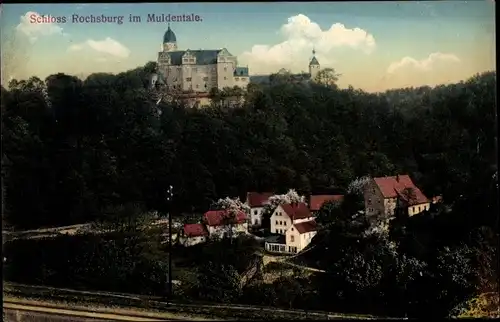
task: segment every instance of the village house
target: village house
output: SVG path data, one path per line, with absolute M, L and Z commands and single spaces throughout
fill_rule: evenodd
M 274 236 L 267 239 L 265 243 L 265 249 L 271 252 L 292 253 L 298 253 L 308 246 L 312 239 L 317 234 L 317 226 L 314 217 L 305 203 L 300 203 L 295 205 L 288 204 L 281 205 L 276 208 L 271 217 L 271 233 L 278 234 L 278 236 Z
M 341 202 L 343 199 L 343 195 L 311 195 L 310 198 L 309 207 L 311 212 L 314 213 L 320 210 L 323 205 L 328 202 Z
M 398 176 L 372 178 L 365 187 L 364 196 L 366 215 L 370 217 L 384 214 L 385 216 L 394 217 L 396 209 L 404 209 L 409 217 L 430 209 L 430 201 L 414 183 L 408 175 L 396 175 Z
M 187 247 L 202 243 L 207 241 L 209 234 L 204 224 L 185 224 L 182 231 L 181 230 L 181 235 L 179 239 L 180 244 Z
M 226 237 L 235 237 L 241 234 L 248 234 L 248 230 L 247 215 L 242 211 L 240 211 L 234 215 L 228 210 L 213 210 L 205 213 L 203 217 L 204 224 L 206 225 L 210 238 L 217 237 L 221 238 Z
M 262 193 L 254 192 L 248 192 L 245 203 L 250 209 L 250 224 L 255 227 L 260 227 L 262 224 L 262 216 L 264 211 L 264 207 L 273 193 L 267 192 Z

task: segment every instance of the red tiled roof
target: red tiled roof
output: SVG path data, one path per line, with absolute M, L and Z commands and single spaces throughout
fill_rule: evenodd
M 203 224 L 185 224 L 184 227 L 184 235 L 187 237 L 192 237 L 207 236 L 208 232 Z
M 281 205 L 281 206 L 285 212 L 292 220 L 297 219 L 303 219 L 311 217 L 313 217 L 309 209 L 305 203 L 300 203 L 296 205 L 286 204 Z
M 316 231 L 317 229 L 317 222 L 316 224 L 315 220 L 310 220 L 305 222 L 294 224 L 294 226 L 300 234 L 303 234 L 309 232 Z
M 420 204 L 429 202 L 428 199 L 417 186 L 416 186 L 408 175 L 400 175 L 398 176 L 386 177 L 374 178 L 375 182 L 383 194 L 384 198 L 394 198 L 398 197 L 409 203 L 410 205 L 415 204 Z M 412 189 L 415 195 L 415 200 L 405 200 L 407 199 L 403 191 L 408 188 Z
M 318 211 L 322 207 L 324 203 L 331 201 L 340 201 L 343 199 L 343 195 L 311 195 L 310 198 L 310 210 L 313 211 Z
M 226 225 L 223 220 L 225 217 L 229 216 L 229 211 L 227 210 L 219 210 L 215 211 L 209 211 L 204 214 L 204 219 L 208 226 L 219 226 Z M 247 218 L 246 214 L 242 211 L 240 211 L 237 215 L 235 224 L 239 224 L 244 223 L 247 219 Z
M 257 207 L 261 207 L 268 201 L 269 197 L 273 196 L 273 193 L 267 192 L 262 193 L 256 192 L 248 192 L 247 195 L 247 200 L 248 206 L 252 208 Z

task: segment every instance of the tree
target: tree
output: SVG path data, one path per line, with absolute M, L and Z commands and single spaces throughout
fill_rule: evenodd
M 325 86 L 332 87 L 336 87 L 336 83 L 338 80 L 339 76 L 341 76 L 341 74 L 337 74 L 333 68 L 326 68 L 319 71 L 314 80 L 317 83 Z
M 229 226 L 227 234 L 232 241 L 234 230 L 234 225 L 238 223 L 239 215 L 243 214 L 247 215 L 250 214 L 250 208 L 246 204 L 242 202 L 237 198 L 232 199 L 232 198 L 227 197 L 224 199 L 220 199 L 215 203 L 214 208 L 218 210 L 224 210 L 224 216 L 223 220 L 224 226 Z
M 240 277 L 234 267 L 208 261 L 200 271 L 198 284 L 199 286 L 199 298 L 217 303 L 231 303 L 240 297 L 242 292 L 240 282 Z

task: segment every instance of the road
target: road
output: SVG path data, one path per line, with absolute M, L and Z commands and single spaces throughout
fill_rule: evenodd
M 3 302 L 3 312 L 4 316 L 3 321 L 10 322 L 50 322 L 69 321 L 84 322 L 91 321 L 95 322 L 110 321 L 167 321 L 175 321 L 177 320 L 165 319 L 152 316 L 140 315 L 137 314 L 131 315 L 120 313 L 113 313 L 77 310 L 69 308 L 59 308 L 49 307 L 42 305 L 32 305 L 20 304 L 8 302 Z
M 89 321 L 96 322 L 109 322 L 109 320 L 102 320 L 91 318 L 72 317 L 70 318 L 66 315 L 58 315 L 51 313 L 33 312 L 29 312 L 16 310 L 4 309 L 4 317 L 3 321 L 8 322 L 64 322 L 69 320 L 75 322 L 85 322 Z

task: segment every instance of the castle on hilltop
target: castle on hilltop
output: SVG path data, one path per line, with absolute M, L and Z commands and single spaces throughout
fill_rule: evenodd
M 227 87 L 232 88 L 236 86 L 245 90 L 249 82 L 264 83 L 269 80 L 269 75 L 261 75 L 249 76 L 249 68 L 238 66 L 237 57 L 231 54 L 226 48 L 209 50 L 178 50 L 177 39 L 169 24 L 168 28 L 163 37 L 162 51 L 158 52 L 157 69 L 157 74 L 153 75 L 151 82 L 151 86 L 162 85 L 168 90 L 175 90 L 181 92 L 187 92 L 194 93 L 198 96 L 205 96 L 213 87 L 221 90 Z M 312 79 L 316 76 L 320 69 L 319 63 L 315 56 L 315 52 L 313 49 L 313 56 L 309 64 L 309 74 L 304 74 L 307 79 Z
M 157 77 L 153 79 L 153 86 L 157 81 L 168 89 L 172 89 L 184 92 L 207 93 L 213 88 L 217 88 L 221 90 L 226 87 L 232 87 L 237 86 L 245 89 L 249 82 L 249 72 L 248 67 L 239 67 L 237 61 L 237 57 L 232 55 L 227 49 L 197 50 L 178 50 L 176 36 L 169 25 L 167 31 L 164 33 L 162 51 L 158 52 L 157 71 Z

